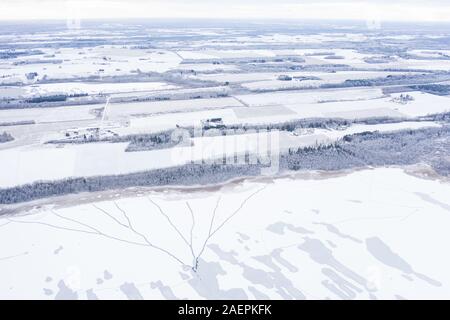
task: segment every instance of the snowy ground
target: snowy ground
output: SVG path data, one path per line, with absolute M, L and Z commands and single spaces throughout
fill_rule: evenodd
M 17 82 L 29 82 L 25 76 L 27 73 L 36 72 L 38 75 L 34 81 L 41 79 L 57 79 L 63 82 L 69 80 L 76 79 L 82 77 L 97 76 L 101 77 L 112 76 L 129 75 L 135 73 L 138 69 L 142 72 L 164 72 L 176 67 L 182 61 L 175 53 L 162 50 L 148 50 L 116 46 L 110 46 L 100 46 L 76 49 L 77 48 L 62 48 L 57 50 L 44 48 L 39 48 L 44 54 L 35 55 L 31 58 L 17 58 L 13 62 L 5 61 L 0 61 L 0 69 L 4 77 L 0 81 L 0 85 Z
M 112 192 L 94 195 L 85 204 L 75 205 L 61 201 L 25 212 L 18 216 L 5 216 L 0 219 L 0 240 L 11 245 L 0 248 L 0 298 L 5 299 L 26 298 L 61 299 L 186 299 L 202 298 L 215 299 L 304 299 L 381 299 L 448 298 L 450 282 L 449 267 L 445 244 L 449 241 L 446 230 L 450 221 L 449 182 L 413 177 L 399 168 L 360 171 L 346 174 L 307 173 L 271 180 L 259 179 L 227 184 L 219 188 L 188 190 L 183 189 L 135 190 L 136 196 L 131 197 Z
M 401 75 L 412 75 L 417 73 L 411 72 L 390 72 L 370 71 L 366 72 L 356 71 L 344 71 L 335 73 L 329 72 L 293 72 L 263 73 L 259 72 L 251 73 L 235 73 L 213 74 L 204 74 L 195 76 L 194 78 L 210 81 L 236 83 L 241 83 L 244 87 L 253 91 L 264 90 L 303 88 L 314 88 L 323 85 L 340 84 L 347 80 L 369 79 L 384 78 L 390 75 L 400 76 Z M 279 75 L 288 75 L 294 79 L 288 81 L 278 80 Z M 306 79 L 309 77 L 315 79 Z

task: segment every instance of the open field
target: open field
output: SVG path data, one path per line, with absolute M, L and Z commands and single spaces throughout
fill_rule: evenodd
M 122 196 L 120 192 L 93 195 L 89 202 L 77 205 L 67 203 L 35 209 L 21 215 L 0 218 L 0 239 L 14 244 L 1 249 L 1 298 L 78 299 L 349 299 L 412 299 L 424 296 L 439 299 L 446 298 L 450 281 L 448 273 L 450 266 L 445 254 L 446 230 L 449 222 L 448 183 L 426 180 L 411 176 L 399 169 L 377 169 L 335 176 L 319 173 L 313 173 L 268 181 L 258 180 L 226 185 L 216 190 L 135 190 L 136 196 Z M 163 213 L 170 214 L 172 227 L 165 218 Z M 427 237 L 417 237 L 418 233 L 427 233 Z M 33 273 L 29 272 L 28 265 L 33 265 Z M 125 226 L 131 222 L 132 230 Z

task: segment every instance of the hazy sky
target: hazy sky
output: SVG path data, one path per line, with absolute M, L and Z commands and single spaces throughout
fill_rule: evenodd
M 27 19 L 35 19 L 110 18 L 150 17 L 157 18 L 240 18 L 263 19 L 361 19 L 393 20 L 408 21 L 414 20 L 421 21 L 450 21 L 450 0 L 308 0 L 166 0 L 25 0 L 0 0 L 0 20 Z

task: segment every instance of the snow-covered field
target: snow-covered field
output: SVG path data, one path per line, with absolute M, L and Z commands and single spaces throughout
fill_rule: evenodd
M 8 60 L 6 62 L 0 61 L 0 68 L 3 77 L 0 80 L 0 84 L 8 84 L 18 82 L 33 83 L 37 80 L 59 80 L 63 82 L 69 80 L 90 76 L 101 77 L 126 75 L 135 74 L 138 72 L 164 72 L 177 67 L 181 60 L 175 53 L 163 50 L 146 50 L 127 47 L 107 46 L 93 47 L 79 49 L 73 48 L 50 49 L 44 48 L 39 48 L 44 54 L 35 55 L 31 58 L 16 58 L 12 65 Z M 27 79 L 26 74 L 36 72 L 38 76 L 32 81 Z
M 387 25 L 385 29 L 337 21 L 332 24 L 264 22 L 238 22 L 210 21 L 204 26 L 188 21 L 84 21 L 81 29 L 69 30 L 58 22 L 2 23 L 0 32 L 0 243 L 0 299 L 431 299 L 450 298 L 450 262 L 446 246 L 450 239 L 449 167 L 450 59 L 449 28 L 445 25 Z M 268 156 L 282 169 L 275 173 L 259 172 Z M 190 134 L 179 145 L 168 138 L 181 138 L 177 134 Z M 310 168 L 333 170 L 353 168 L 346 171 L 315 171 Z M 229 166 L 219 167 L 225 159 Z
M 0 218 L 0 240 L 10 244 L 0 248 L 0 298 L 5 299 L 29 298 L 40 299 L 213 299 L 412 299 L 416 298 L 443 299 L 448 298 L 450 279 L 448 271 L 450 267 L 445 244 L 449 241 L 447 229 L 450 222 L 448 194 L 450 187 L 448 183 L 414 177 L 399 169 L 375 169 L 346 174 L 306 173 L 267 181 L 258 179 L 223 186 L 215 190 L 135 190 L 136 196 L 122 196 L 120 192 L 92 195 L 86 203 L 75 205 L 83 196 L 28 211 L 20 215 Z
M 293 72 L 263 73 L 259 72 L 255 73 L 234 73 L 212 74 L 206 74 L 198 75 L 194 77 L 202 80 L 215 81 L 221 83 L 227 82 L 232 83 L 242 83 L 243 86 L 251 90 L 260 90 L 296 88 L 314 88 L 326 84 L 339 84 L 349 80 L 369 79 L 384 78 L 390 75 L 413 75 L 413 72 L 386 72 L 374 71 L 370 72 L 352 71 L 344 71 L 335 73 L 329 72 Z M 286 75 L 294 78 L 290 81 L 285 81 L 277 79 L 281 75 Z M 318 78 L 316 79 L 307 79 L 310 78 Z
M 106 115 L 108 119 L 128 119 L 131 117 L 139 117 L 152 115 L 156 117 L 162 114 L 173 118 L 172 125 L 176 124 L 177 113 L 182 112 L 195 114 L 195 112 L 203 112 L 209 109 L 223 109 L 243 106 L 241 105 L 243 104 L 231 97 L 226 97 L 222 98 L 202 99 L 183 100 L 163 101 L 142 102 L 132 103 L 114 103 L 110 104 Z
M 196 51 L 177 51 L 182 57 L 184 59 L 206 59 L 229 58 L 234 58 L 257 57 L 273 57 L 277 55 L 270 50 L 266 50 L 263 49 L 259 50 L 204 50 L 200 52 Z
M 308 118 L 309 117 L 333 117 L 354 119 L 358 118 L 381 117 L 385 116 L 404 117 L 413 117 L 446 112 L 450 111 L 450 98 L 446 96 L 439 96 L 427 93 L 417 92 L 418 91 L 402 93 L 412 96 L 414 100 L 404 104 L 400 104 L 393 100 L 395 97 L 399 97 L 401 93 L 384 96 L 380 89 L 343 89 L 341 90 L 316 90 L 305 92 L 291 92 L 269 93 L 240 96 L 239 97 L 243 102 L 253 107 L 261 107 L 275 105 L 282 105 L 296 112 L 296 117 Z
M 0 110 L 0 116 L 1 122 L 9 122 L 32 121 L 39 123 L 52 123 L 70 121 L 91 120 L 96 118 L 96 115 L 92 111 L 97 108 L 101 108 L 105 105 L 88 105 L 86 106 L 75 106 L 56 108 L 41 108 L 19 109 L 12 109 Z
M 382 90 L 378 88 L 350 88 L 348 89 L 318 90 L 283 92 L 275 92 L 259 94 L 252 94 L 237 96 L 243 101 L 251 106 L 260 106 L 278 104 L 291 105 L 298 104 L 296 105 L 331 101 L 352 100 L 368 100 L 382 97 L 383 95 Z

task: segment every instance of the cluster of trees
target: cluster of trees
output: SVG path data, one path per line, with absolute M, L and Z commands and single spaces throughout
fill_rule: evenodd
M 308 71 L 312 72 L 317 71 L 329 72 L 340 71 L 347 71 L 356 70 L 356 69 L 347 65 L 343 64 L 332 64 L 314 65 L 302 64 L 291 61 L 285 61 L 281 62 L 271 62 L 263 64 L 247 64 L 239 65 L 241 72 L 281 72 L 304 71 Z
M 295 170 L 293 171 L 302 170 L 341 170 L 361 166 L 360 160 L 359 162 L 357 158 L 351 156 L 345 152 L 339 144 L 332 144 L 328 145 L 322 145 L 315 147 L 300 148 L 296 150 L 291 150 L 286 154 L 281 155 L 280 160 L 280 166 L 282 169 Z
M 25 75 L 28 80 L 32 80 L 36 78 L 38 75 L 38 73 L 36 72 L 31 72 L 29 73 L 28 73 Z
M 288 75 L 279 75 L 277 79 L 281 81 L 291 81 L 292 79 L 292 77 Z
M 331 51 L 327 51 L 329 52 L 317 52 L 305 53 L 305 56 L 328 56 L 335 55 L 335 53 Z
M 292 78 L 298 81 L 317 80 L 321 80 L 321 78 L 314 76 L 295 76 Z
M 28 103 L 34 103 L 53 102 L 62 102 L 66 101 L 68 96 L 63 94 L 57 94 L 59 95 L 41 96 L 31 98 L 24 100 Z
M 35 124 L 35 121 L 33 120 L 23 120 L 25 121 L 21 121 L 5 122 L 0 122 L 0 126 L 11 126 L 26 125 L 30 125 Z
M 157 149 L 170 148 L 176 145 L 179 141 L 172 141 L 171 136 L 171 132 L 164 132 L 156 134 L 148 134 L 132 135 L 124 138 L 130 142 L 125 151 L 127 152 L 144 151 L 153 150 Z
M 313 76 L 292 76 L 294 77 L 287 75 L 280 75 L 279 77 L 278 75 L 278 80 L 285 81 L 290 81 L 294 79 L 298 81 L 315 80 L 321 80 L 320 78 Z
M 384 45 L 380 43 L 377 42 L 377 45 L 372 45 L 374 44 L 369 42 L 363 47 L 358 48 L 358 52 L 362 53 L 373 54 L 379 54 L 387 56 L 399 56 L 404 55 L 407 51 L 408 50 L 407 46 L 400 46 Z
M 402 94 L 398 97 L 394 97 L 392 101 L 393 101 L 400 104 L 407 104 L 407 103 L 415 100 L 414 97 L 411 96 L 407 94 Z
M 342 126 L 347 126 L 351 124 L 351 122 L 347 120 L 343 119 L 301 119 L 299 120 L 294 120 L 275 124 L 255 126 L 258 129 L 276 130 L 292 132 L 298 129 L 303 128 L 326 129 L 335 129 Z
M 391 133 L 369 132 L 346 136 L 341 140 L 329 145 L 291 150 L 280 158 L 280 165 L 284 168 L 295 170 L 313 169 L 320 170 L 337 170 L 370 166 L 405 165 L 420 163 L 426 163 L 432 166 L 438 173 L 446 176 L 450 175 L 450 163 L 447 159 L 450 155 L 449 143 L 450 139 L 450 125 L 439 128 L 429 128 L 417 130 L 405 130 Z
M 410 88 L 414 90 L 421 91 L 437 95 L 450 95 L 450 85 L 432 84 L 429 84 L 425 85 L 421 85 L 411 86 Z
M 88 94 L 86 93 L 79 93 L 75 94 L 59 94 L 44 96 L 40 96 L 31 98 L 24 100 L 28 103 L 34 103 L 53 102 L 63 102 L 67 100 L 69 98 L 75 98 L 88 96 Z
M 237 64 L 241 65 L 252 64 L 279 63 L 283 62 L 298 63 L 304 63 L 306 60 L 299 56 L 289 55 L 284 56 L 269 57 L 259 58 L 251 58 L 253 57 L 245 58 L 246 57 L 238 58 L 232 58 L 210 59 L 184 59 L 181 64 L 201 64 L 208 63 L 218 65 L 225 64 L 223 65 L 231 64 L 235 65 Z
M 450 112 L 446 112 L 448 113 L 443 113 L 433 114 L 425 116 L 418 118 L 422 121 L 437 121 L 441 122 L 450 123 Z
M 14 67 L 15 66 L 23 65 L 36 64 L 60 64 L 64 61 L 63 60 L 57 59 L 28 59 L 26 60 L 17 61 L 13 62 Z
M 4 132 L 0 134 L 0 143 L 3 143 L 8 142 L 14 140 L 13 136 L 6 132 Z
M 434 60 L 450 60 L 450 56 L 440 53 L 436 56 L 426 56 L 408 53 L 405 53 L 399 56 L 404 59 L 423 60 L 429 60 L 427 61 Z
M 339 84 L 324 84 L 319 87 L 324 88 L 330 88 L 353 87 L 373 86 L 388 85 L 404 85 L 406 86 L 410 83 L 420 81 L 418 82 L 445 80 L 450 80 L 450 74 L 438 74 L 422 73 L 424 74 L 400 75 L 389 75 L 383 78 L 383 77 L 371 79 L 354 79 L 346 80 Z M 426 91 L 427 90 L 437 92 L 441 94 L 450 94 L 448 87 L 450 86 L 440 85 L 435 85 L 430 85 L 410 86 L 411 89 L 416 90 Z
M 21 51 L 11 50 L 7 50 L 3 51 L 0 51 L 0 59 L 13 59 L 21 56 L 40 55 L 45 53 L 40 50 Z
M 31 201 L 36 199 L 67 194 L 85 192 L 91 192 L 139 186 L 189 185 L 198 184 L 206 184 L 217 183 L 244 176 L 254 176 L 260 173 L 259 166 L 255 165 L 233 165 L 205 164 L 188 164 L 183 166 L 165 169 L 161 169 L 144 172 L 122 175 L 106 176 L 82 178 L 75 178 L 52 182 L 39 182 L 7 189 L 0 189 L 0 204 L 10 204 Z
M 379 57 L 375 56 L 376 57 L 366 57 L 363 59 L 365 63 L 372 64 L 379 64 L 388 63 L 396 60 L 395 59 L 395 58 L 391 56 L 383 56 Z
M 343 56 L 332 54 L 334 55 L 329 55 L 324 57 L 324 59 L 331 60 L 341 60 L 346 58 Z

